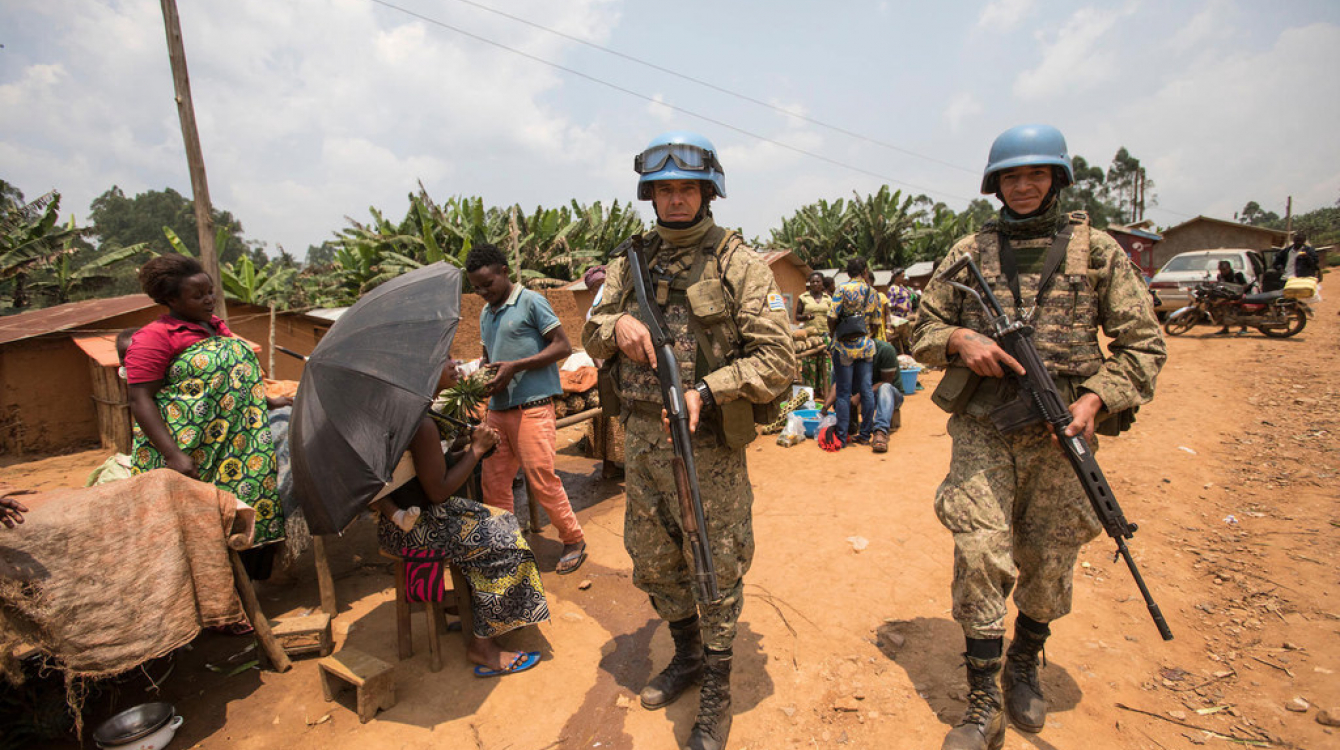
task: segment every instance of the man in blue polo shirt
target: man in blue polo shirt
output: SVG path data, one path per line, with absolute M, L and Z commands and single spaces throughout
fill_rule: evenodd
M 482 482 L 485 504 L 513 511 L 512 480 L 519 466 L 525 474 L 531 498 L 544 507 L 558 531 L 564 546 L 556 571 L 562 575 L 575 571 L 585 559 L 585 539 L 563 486 L 554 469 L 556 418 L 553 399 L 562 393 L 557 364 L 572 352 L 569 340 L 551 306 L 542 295 L 512 283 L 505 255 L 488 243 L 475 245 L 467 256 L 466 269 L 470 283 L 487 304 L 481 312 L 480 329 L 485 361 L 493 374 L 487 389 L 491 395 L 487 424 L 500 434 L 496 454 L 483 463 Z

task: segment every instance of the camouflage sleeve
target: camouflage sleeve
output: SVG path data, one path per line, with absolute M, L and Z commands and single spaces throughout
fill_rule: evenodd
M 785 307 L 774 309 L 768 303 L 768 294 L 779 294 L 771 270 L 751 248 L 740 246 L 731 256 L 724 273 L 726 283 L 733 294 L 737 305 L 734 314 L 735 323 L 744 343 L 744 354 L 727 365 L 708 374 L 704 379 L 717 402 L 725 403 L 742 398 L 755 403 L 765 403 L 774 399 L 792 383 L 796 372 L 796 358 Z
M 606 280 L 601 296 L 601 302 L 594 309 L 582 329 L 582 346 L 589 356 L 599 359 L 610 359 L 618 352 L 614 329 L 616 321 L 623 315 L 623 298 L 625 294 L 624 288 L 628 274 L 626 270 L 627 260 L 623 257 L 616 257 L 608 264 Z
M 912 355 L 920 363 L 931 366 L 946 366 L 951 358 L 947 351 L 949 340 L 954 331 L 964 326 L 963 312 L 964 294 L 938 279 L 940 272 L 965 254 L 975 254 L 975 234 L 958 241 L 935 270 L 923 291 L 912 336 Z
M 1100 396 L 1107 412 L 1117 412 L 1152 400 L 1156 377 L 1167 357 L 1167 352 L 1148 290 L 1133 265 L 1118 244 L 1106 234 L 1095 231 L 1093 235 L 1090 268 L 1098 275 L 1096 289 L 1099 299 L 1100 322 L 1105 334 L 1112 339 L 1108 347 L 1110 355 L 1097 373 L 1083 382 L 1081 387 Z

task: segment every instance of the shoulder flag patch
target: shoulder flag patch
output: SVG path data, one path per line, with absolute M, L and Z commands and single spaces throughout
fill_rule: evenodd
M 768 307 L 772 310 L 785 310 L 785 301 L 782 295 L 775 293 L 768 293 L 767 300 Z

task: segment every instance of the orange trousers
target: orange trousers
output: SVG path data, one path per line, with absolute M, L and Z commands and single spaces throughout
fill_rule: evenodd
M 551 403 L 541 406 L 489 412 L 486 423 L 498 432 L 500 437 L 495 454 L 485 461 L 482 468 L 482 486 L 485 504 L 511 512 L 515 508 L 512 483 L 519 466 L 526 477 L 531 499 L 542 506 L 559 532 L 560 540 L 565 544 L 574 544 L 583 540 L 583 534 L 564 488 L 554 469 L 554 459 L 556 448 L 556 419 L 554 407 Z

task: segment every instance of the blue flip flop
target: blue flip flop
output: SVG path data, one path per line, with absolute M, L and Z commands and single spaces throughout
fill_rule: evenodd
M 504 669 L 496 670 L 480 665 L 475 666 L 474 671 L 475 676 L 483 678 L 494 677 L 525 671 L 535 666 L 540 660 L 540 652 L 519 652 L 516 658 Z

